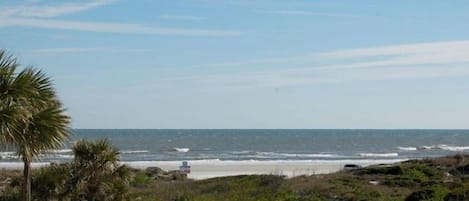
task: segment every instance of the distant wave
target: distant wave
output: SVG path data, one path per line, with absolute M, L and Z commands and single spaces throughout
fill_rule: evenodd
M 417 149 L 420 150 L 436 150 L 440 149 L 438 145 L 429 145 L 427 146 L 418 146 Z
M 70 159 L 74 157 L 73 155 L 58 154 L 52 156 L 58 158 Z
M 16 155 L 16 152 L 0 152 L 0 159 L 16 159 L 20 158 Z
M 173 150 L 172 151 L 180 152 L 181 153 L 185 153 L 190 151 L 190 148 L 181 148 L 175 147 L 171 149 Z
M 397 149 L 405 151 L 416 151 L 419 149 L 416 147 L 399 147 L 401 146 L 397 147 Z
M 47 150 L 48 153 L 69 153 L 73 152 L 72 149 L 55 149 L 57 150 L 53 149 L 55 150 Z
M 398 150 L 407 151 L 423 151 L 428 150 L 426 151 L 437 150 L 441 150 L 458 152 L 463 151 L 469 150 L 469 146 L 453 146 L 442 144 L 438 145 L 425 145 L 414 147 L 397 147 Z
M 356 164 L 361 164 L 365 165 L 374 164 L 389 164 L 404 161 L 409 159 L 354 159 L 336 160 L 318 159 L 310 160 L 312 159 L 304 160 L 247 160 L 232 160 L 210 159 L 203 159 L 201 160 L 187 160 L 188 164 L 194 167 L 200 165 L 271 165 L 292 164 L 299 163 L 311 165 L 342 165 L 351 163 Z M 124 163 L 133 166 L 147 167 L 154 166 L 173 166 L 178 167 L 183 161 L 121 161 Z
M 0 156 L 5 155 L 13 155 L 17 153 L 15 152 L 0 152 Z
M 246 150 L 244 151 L 236 151 L 230 152 L 233 154 L 252 154 L 257 152 L 251 151 Z
M 452 146 L 441 144 L 443 145 L 439 145 L 438 147 L 443 150 L 454 151 L 462 151 L 469 150 L 469 146 Z
M 341 156 L 334 154 L 319 153 L 317 154 L 301 154 L 285 153 L 267 152 L 257 152 L 258 155 L 267 156 L 269 156 L 275 158 L 283 158 L 287 157 L 292 158 L 336 158 Z
M 360 153 L 359 155 L 362 157 L 368 157 L 372 158 L 381 157 L 397 157 L 400 155 L 397 153 Z
M 40 154 L 39 157 L 42 158 L 51 159 L 55 158 L 66 159 L 70 159 L 74 157 L 73 155 L 69 154 L 57 154 L 53 153 L 55 154 Z
M 147 150 L 123 150 L 125 151 L 120 151 L 121 154 L 132 154 L 145 153 L 149 153 L 149 151 Z
M 420 146 L 416 148 L 419 150 L 439 150 L 452 151 L 456 151 L 454 152 L 469 150 L 469 146 L 453 146 L 442 144 L 438 145 Z

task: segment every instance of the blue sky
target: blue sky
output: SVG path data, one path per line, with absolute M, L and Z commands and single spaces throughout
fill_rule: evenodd
M 0 1 L 0 47 L 17 56 L 23 65 L 33 65 L 42 69 L 54 78 L 58 92 L 73 119 L 73 127 L 78 128 L 436 128 L 469 128 L 469 11 L 469 1 L 348 1 L 330 0 L 324 1 L 302 0 L 283 1 L 275 0 L 179 0 L 175 1 L 141 0 L 78 0 L 74 1 L 26 0 L 26 1 Z

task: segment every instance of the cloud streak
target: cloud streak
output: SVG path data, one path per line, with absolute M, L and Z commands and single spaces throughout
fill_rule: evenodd
M 384 56 L 418 54 L 440 53 L 455 53 L 469 50 L 469 41 L 463 41 L 448 41 L 444 42 L 422 43 L 411 44 L 397 45 L 384 46 L 378 47 L 360 48 L 334 51 L 322 53 L 318 53 L 317 56 L 321 57 L 338 58 L 370 57 L 371 56 Z
M 137 24 L 108 23 L 104 22 L 91 22 L 75 21 L 53 20 L 22 18 L 4 18 L 0 20 L 0 27 L 28 27 L 52 29 L 57 29 L 92 32 L 105 33 L 116 33 L 139 34 L 148 34 L 171 35 L 203 36 L 238 36 L 244 34 L 241 32 L 229 31 L 206 29 L 190 29 L 170 28 L 154 27 Z
M 204 75 L 181 78 L 189 83 L 196 83 L 208 87 L 213 86 L 231 88 L 277 87 L 294 86 L 301 86 L 325 83 L 338 83 L 356 81 L 402 80 L 429 79 L 447 77 L 469 77 L 469 41 L 447 41 L 445 42 L 423 43 L 384 46 L 364 48 L 348 49 L 281 58 L 263 59 L 251 61 L 220 64 L 226 68 L 225 73 L 215 73 L 209 76 Z M 258 66 L 275 66 L 275 68 L 253 71 L 252 68 Z M 248 69 L 235 73 L 227 71 L 234 68 Z M 299 63 L 313 63 L 302 67 L 295 67 Z M 325 63 L 320 65 L 314 65 L 314 63 Z M 246 68 L 247 65 L 252 69 Z
M 137 53 L 151 51 L 148 49 L 127 49 L 113 48 L 101 47 L 97 47 L 95 48 L 50 48 L 36 49 L 28 51 L 28 53 L 35 55 L 53 55 L 62 54 L 81 53 L 98 52 L 119 53 Z
M 58 29 L 76 31 L 81 31 L 103 33 L 139 34 L 173 35 L 194 36 L 238 36 L 243 34 L 242 32 L 232 31 L 228 31 L 213 29 L 192 29 L 180 28 L 158 27 L 148 25 L 105 22 L 76 21 L 62 20 L 55 18 L 65 15 L 82 12 L 111 4 L 116 2 L 116 0 L 97 0 L 83 3 L 68 3 L 53 5 L 28 5 L 14 6 L 0 9 L 0 27 L 27 27 L 49 29 Z M 163 15 L 162 18 L 168 19 L 191 20 L 199 20 L 204 18 L 192 16 L 170 15 Z
M 67 3 L 59 5 L 26 5 L 13 7 L 9 7 L 1 10 L 1 15 L 5 16 L 22 17 L 33 17 L 48 18 L 82 12 L 92 9 L 111 4 L 117 1 L 115 0 L 95 0 L 97 1 L 92 1 L 84 3 Z
M 338 17 L 357 18 L 363 18 L 364 16 L 355 15 L 339 14 L 335 13 L 315 12 L 310 11 L 294 10 L 270 10 L 266 11 L 260 11 L 260 13 L 272 14 L 279 15 L 301 16 L 313 16 L 332 17 Z
M 203 17 L 194 16 L 184 15 L 161 15 L 160 17 L 161 19 L 172 20 L 189 20 L 194 21 L 207 19 Z

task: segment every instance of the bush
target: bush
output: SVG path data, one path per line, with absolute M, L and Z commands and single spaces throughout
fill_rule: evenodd
M 63 164 L 52 164 L 51 166 L 42 168 L 34 172 L 32 178 L 32 196 L 39 201 L 47 201 L 53 199 L 60 199 L 62 196 L 63 190 L 69 178 L 71 170 L 70 164 L 67 163 Z
M 443 201 L 448 194 L 449 190 L 445 187 L 443 187 L 438 185 L 429 189 L 421 190 L 413 193 L 406 198 L 405 201 Z

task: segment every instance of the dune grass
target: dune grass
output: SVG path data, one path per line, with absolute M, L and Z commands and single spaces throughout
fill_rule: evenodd
M 157 168 L 150 168 L 146 170 L 132 169 L 128 192 L 125 197 L 126 200 L 187 201 L 217 201 L 221 200 L 244 201 L 345 201 L 363 200 L 382 201 L 400 200 L 404 201 L 469 200 L 469 155 L 456 155 L 436 159 L 414 160 L 396 164 L 373 166 L 351 171 L 341 171 L 333 174 L 306 176 L 300 176 L 291 178 L 275 175 L 244 175 L 198 180 L 191 180 L 179 174 L 163 172 Z M 16 170 L 1 171 L 0 179 L 14 178 L 20 176 L 20 172 Z M 1 196 L 6 197 L 6 192 Z
M 414 160 L 392 165 L 373 166 L 353 171 L 342 171 L 337 173 L 324 175 L 304 176 L 289 178 L 273 175 L 246 175 L 216 178 L 197 181 L 188 180 L 172 181 L 144 180 L 145 183 L 138 182 L 132 184 L 129 196 L 129 200 L 159 200 L 163 201 L 174 200 L 191 200 L 196 201 L 227 200 L 260 201 L 264 200 L 305 201 L 336 200 L 334 201 L 363 200 L 383 201 L 398 200 L 469 200 L 469 155 L 455 155 L 436 159 Z

